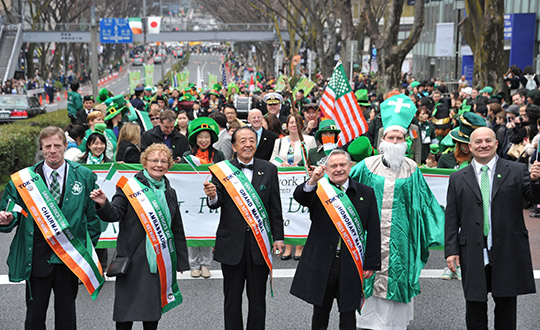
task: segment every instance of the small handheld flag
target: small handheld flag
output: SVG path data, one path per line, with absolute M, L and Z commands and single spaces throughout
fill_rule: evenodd
M 20 205 L 16 204 L 13 200 L 9 199 L 5 210 L 7 212 L 15 212 L 20 213 L 25 217 L 29 216 L 28 215 L 28 214 Z
M 205 180 L 196 167 L 200 166 L 201 164 L 201 162 L 199 158 L 195 156 L 191 155 L 188 155 L 184 157 L 185 160 L 201 178 L 203 178 L 203 181 L 206 181 Z
M 104 181 L 110 181 L 114 175 L 117 171 L 116 169 L 113 169 L 113 167 L 115 163 L 113 162 L 109 168 L 108 171 L 107 175 L 103 180 L 101 186 L 106 182 Z

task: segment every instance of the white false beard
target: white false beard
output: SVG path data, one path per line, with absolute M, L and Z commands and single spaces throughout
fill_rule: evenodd
M 405 159 L 405 155 L 407 150 L 407 143 L 405 142 L 400 143 L 396 144 L 382 140 L 379 146 L 379 150 L 382 155 L 382 157 L 386 164 L 392 169 L 398 172 L 404 159 Z

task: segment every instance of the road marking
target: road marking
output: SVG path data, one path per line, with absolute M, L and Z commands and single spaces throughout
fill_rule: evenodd
M 422 269 L 420 277 L 422 279 L 438 279 L 442 276 L 443 269 Z M 275 269 L 273 273 L 273 278 L 293 278 L 295 273 L 296 269 Z M 192 278 L 190 275 L 190 271 L 187 271 L 182 274 L 177 273 L 177 280 L 205 280 L 202 277 L 198 278 Z M 9 282 L 8 275 L 0 275 L 0 285 L 10 285 L 24 284 L 24 282 Z M 211 270 L 211 279 L 217 279 L 221 280 L 223 277 L 221 270 Z M 533 272 L 535 281 L 540 279 L 540 270 L 534 270 Z M 115 277 L 106 277 L 106 281 L 115 281 Z

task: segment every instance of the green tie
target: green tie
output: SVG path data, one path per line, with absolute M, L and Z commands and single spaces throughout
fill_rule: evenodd
M 60 203 L 61 195 L 60 185 L 58 181 L 58 177 L 59 175 L 57 171 L 53 171 L 51 175 L 52 179 L 50 185 L 50 191 L 53 197 L 57 204 L 59 204 Z
M 489 167 L 485 164 L 481 169 L 481 192 L 483 204 L 483 211 L 484 219 L 483 230 L 484 236 L 488 236 L 490 228 L 489 223 L 489 218 L 490 196 L 490 188 L 488 172 Z

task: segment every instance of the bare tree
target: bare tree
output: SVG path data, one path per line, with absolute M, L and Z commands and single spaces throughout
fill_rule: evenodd
M 476 1 L 466 0 L 465 2 L 467 13 L 467 17 L 459 24 L 464 37 L 473 52 L 474 60 L 474 75 L 473 79 L 474 83 L 483 86 L 498 86 L 500 90 L 503 86 L 503 76 L 505 72 L 503 51 L 504 53 L 504 0 L 484 0 Z
M 404 0 L 390 0 L 386 6 L 384 18 L 384 25 L 381 32 L 379 26 L 379 22 L 376 15 L 375 8 L 370 0 L 365 0 L 362 9 L 362 15 L 366 21 L 366 32 L 377 50 L 377 56 L 380 74 L 379 87 L 386 91 L 399 85 L 402 64 L 406 56 L 417 43 L 424 25 L 424 0 L 415 0 L 415 9 L 414 22 L 407 38 L 398 44 L 398 35 L 400 27 L 400 20 L 403 10 Z

